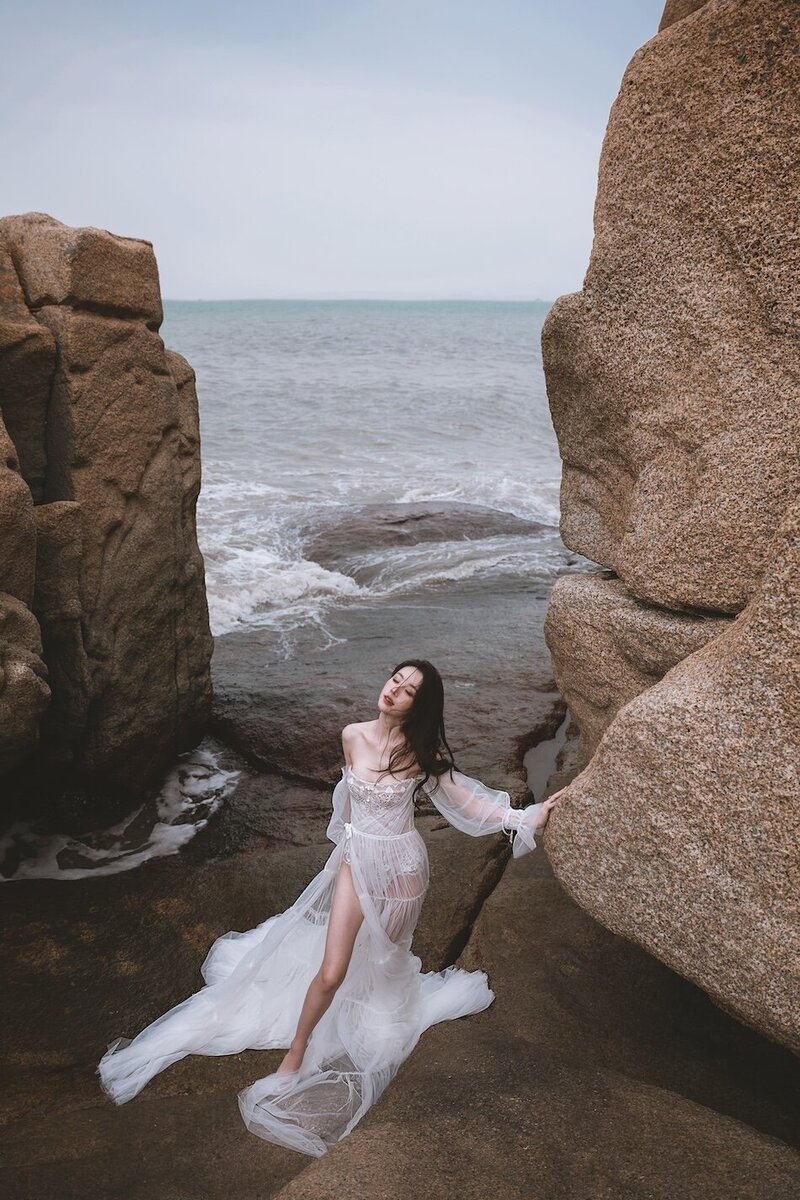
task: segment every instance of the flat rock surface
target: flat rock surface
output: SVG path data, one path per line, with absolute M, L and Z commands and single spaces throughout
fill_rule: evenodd
M 212 666 L 214 689 L 213 731 L 262 770 L 272 770 L 308 783 L 320 783 L 339 775 L 342 758 L 340 734 L 345 723 L 375 718 L 380 691 L 397 662 L 409 657 L 428 658 L 439 668 L 445 682 L 445 717 L 447 736 L 460 769 L 479 776 L 490 786 L 507 787 L 521 799 L 527 791 L 520 760 L 536 731 L 548 722 L 557 694 L 541 627 L 550 584 L 533 581 L 475 582 L 426 590 L 425 595 L 339 606 L 326 613 L 321 626 L 306 627 L 283 636 L 259 627 L 217 638 Z

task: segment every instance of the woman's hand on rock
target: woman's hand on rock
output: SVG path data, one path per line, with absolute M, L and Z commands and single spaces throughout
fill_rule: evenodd
M 566 790 L 566 786 L 542 801 L 541 814 L 542 818 L 536 826 L 536 832 L 543 830 L 553 809 L 557 804 L 559 796 Z

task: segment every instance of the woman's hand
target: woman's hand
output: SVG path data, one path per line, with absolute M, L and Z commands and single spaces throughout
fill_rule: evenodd
M 560 789 L 542 802 L 541 815 L 542 819 L 537 824 L 535 830 L 537 833 L 542 831 L 547 823 L 551 812 L 556 805 L 559 798 L 569 785 L 564 785 L 566 786 Z

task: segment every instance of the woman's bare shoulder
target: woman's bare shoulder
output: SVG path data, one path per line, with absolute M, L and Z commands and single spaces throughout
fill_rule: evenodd
M 366 737 L 371 729 L 375 726 L 376 721 L 365 721 L 363 722 L 354 722 L 347 725 L 342 729 L 342 740 L 350 742 L 359 737 Z

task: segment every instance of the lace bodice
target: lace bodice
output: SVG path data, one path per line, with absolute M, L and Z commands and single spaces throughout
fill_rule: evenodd
M 542 802 L 532 804 L 523 809 L 512 809 L 509 792 L 489 788 L 480 781 L 454 769 L 426 781 L 422 787 L 440 813 L 456 828 L 472 836 L 476 836 L 503 831 L 512 841 L 515 858 L 535 848 L 535 836 L 541 816 Z M 335 787 L 332 799 L 332 816 L 327 831 L 329 839 L 337 843 L 344 838 L 347 826 L 373 837 L 391 837 L 414 830 L 413 792 L 415 784 L 425 776 L 419 775 L 402 780 L 391 779 L 371 782 L 357 776 L 348 763 L 342 769 L 342 777 Z
M 416 782 L 425 776 L 420 775 L 401 780 L 386 779 L 371 783 L 356 775 L 348 764 L 344 769 L 344 777 L 347 783 L 350 801 L 350 819 L 355 828 L 361 831 L 376 834 L 394 834 L 408 831 L 414 827 L 413 790 Z

